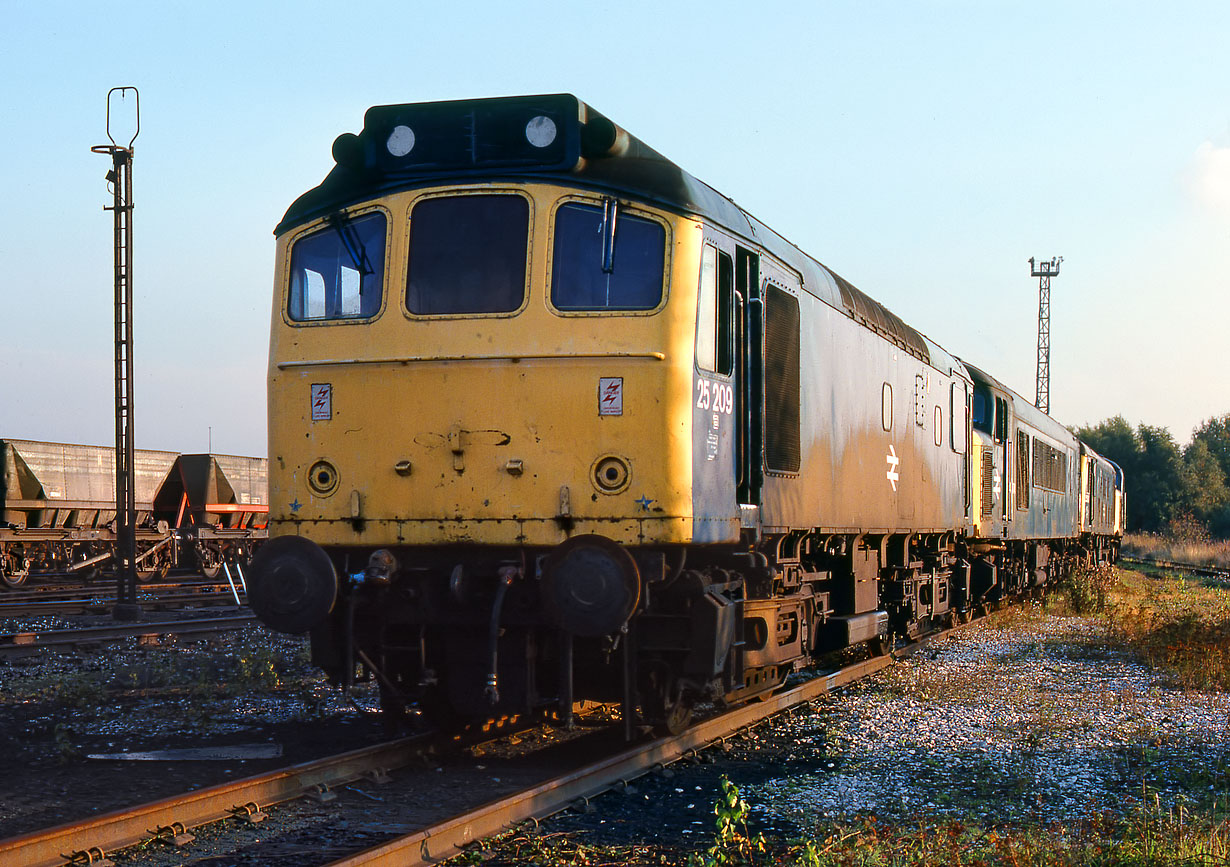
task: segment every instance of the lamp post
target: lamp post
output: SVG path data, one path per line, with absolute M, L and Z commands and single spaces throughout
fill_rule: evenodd
M 106 177 L 113 194 L 113 204 L 103 209 L 113 212 L 114 252 L 115 424 L 116 532 L 115 570 L 117 583 L 117 599 L 111 615 L 118 620 L 139 620 L 142 614 L 136 596 L 136 526 L 133 421 L 133 380 L 132 197 L 132 171 L 133 143 L 139 132 L 139 95 L 135 87 L 116 87 L 107 94 L 107 133 L 110 144 L 91 147 L 92 152 L 111 155 L 113 165 Z M 134 122 L 132 134 L 126 145 L 118 144 L 112 132 L 112 103 L 117 98 L 123 103 L 131 95 Z

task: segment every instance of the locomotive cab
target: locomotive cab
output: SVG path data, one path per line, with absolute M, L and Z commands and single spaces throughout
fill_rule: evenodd
M 973 529 L 968 545 L 970 552 L 970 599 L 982 602 L 996 601 L 1004 595 L 1008 584 L 1004 569 L 1010 518 L 1007 469 L 1011 464 L 1009 458 L 1009 441 L 1011 396 L 1009 392 L 977 368 L 966 363 L 975 382 L 971 397 L 971 419 L 972 423 L 971 462 L 975 482 L 972 486 L 971 510 Z
M 1010 428 L 1010 400 L 1007 394 L 991 386 L 986 379 L 976 374 L 971 403 L 972 424 L 974 431 L 974 442 L 971 450 L 976 477 L 974 513 L 977 523 L 976 537 L 987 539 L 1002 538 L 1007 533 L 1006 523 L 1009 519 L 1007 483 L 1004 472 L 1008 464 L 1007 455 L 1009 447 L 1008 432 Z
M 343 684 L 360 668 L 378 679 L 390 709 L 418 705 L 461 720 L 516 716 L 553 705 L 566 717 L 578 699 L 637 701 L 660 721 L 679 704 L 682 691 L 713 696 L 730 690 L 722 676 L 739 624 L 740 601 L 721 576 L 684 569 L 684 549 L 697 535 L 693 493 L 696 326 L 703 226 L 635 188 L 661 159 L 570 96 L 372 108 L 361 136 L 338 139 L 335 174 L 293 206 L 278 231 L 278 274 L 270 352 L 270 518 L 275 538 L 253 565 L 253 606 L 268 623 L 289 632 L 311 631 L 314 659 Z M 701 535 L 714 544 L 740 540 L 740 512 L 729 483 L 727 500 L 705 502 Z M 708 404 L 732 427 L 733 390 L 716 382 Z M 628 156 L 618 177 L 604 178 L 602 157 L 612 150 Z M 710 341 L 715 365 L 730 366 L 731 344 Z M 591 162 L 600 170 L 588 180 L 558 170 Z M 710 299 L 729 314 L 730 294 Z

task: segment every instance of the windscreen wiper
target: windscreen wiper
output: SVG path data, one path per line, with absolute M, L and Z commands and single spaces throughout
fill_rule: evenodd
M 366 276 L 374 274 L 374 270 L 368 258 L 366 249 L 351 219 L 341 210 L 328 216 L 327 221 L 338 234 L 355 268 L 359 271 L 361 276 Z
M 603 199 L 603 214 L 601 230 L 602 245 L 600 266 L 603 273 L 611 274 L 614 270 L 614 253 L 616 230 L 619 211 L 618 201 L 609 197 Z

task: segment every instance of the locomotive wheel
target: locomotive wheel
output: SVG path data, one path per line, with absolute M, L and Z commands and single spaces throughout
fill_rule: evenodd
M 894 643 L 890 637 L 885 635 L 878 635 L 866 643 L 872 656 L 883 656 L 889 654 L 893 648 Z
M 693 715 L 693 702 L 688 696 L 684 695 L 675 678 L 663 667 L 655 667 L 646 678 L 642 691 L 643 713 L 658 735 L 677 735 L 686 729 L 691 723 Z
M 204 577 L 211 580 L 215 579 L 221 574 L 222 570 L 221 565 L 215 565 L 211 566 L 201 566 L 200 569 L 203 576 Z
M 655 729 L 661 734 L 670 735 L 676 735 L 686 730 L 693 720 L 693 706 L 681 698 L 665 707 L 661 722 L 655 725 Z
M 4 563 L 0 560 L 0 582 L 10 588 L 16 588 L 22 586 L 25 582 L 28 575 L 28 570 L 16 571 L 12 571 L 5 567 Z

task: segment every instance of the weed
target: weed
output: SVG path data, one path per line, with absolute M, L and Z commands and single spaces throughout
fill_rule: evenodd
M 596 865 L 649 864 L 715 867 L 719 865 L 795 865 L 801 867 L 919 867 L 940 864 L 964 867 L 1016 867 L 1027 864 L 1039 867 L 1132 867 L 1230 863 L 1230 805 L 1214 802 L 1210 809 L 1196 810 L 1181 797 L 1165 804 L 1156 792 L 1143 792 L 1142 805 L 1123 815 L 1094 813 L 1078 823 L 1045 825 L 971 819 L 940 819 L 922 814 L 911 822 L 893 823 L 871 815 L 850 822 L 822 820 L 807 836 L 786 841 L 747 834 L 748 807 L 735 785 L 725 778 L 713 811 L 717 818 L 714 843 L 703 851 L 686 852 L 644 844 L 608 846 L 586 844 L 565 833 L 523 827 L 456 857 L 449 863 L 474 865 L 484 863 Z
M 54 729 L 54 740 L 58 764 L 65 765 L 79 758 L 84 754 L 75 744 L 75 733 L 66 723 L 57 723 Z
M 88 714 L 94 712 L 107 703 L 106 690 L 100 676 L 96 673 L 82 671 L 58 677 L 54 683 L 44 684 L 41 689 L 46 691 L 47 697 L 60 706 Z
M 715 805 L 713 811 L 716 816 L 716 832 L 714 842 L 704 853 L 696 853 L 688 858 L 689 867 L 714 867 L 718 865 L 751 864 L 767 852 L 767 843 L 762 833 L 749 838 L 747 830 L 748 805 L 740 796 L 738 788 L 724 775 L 721 779 L 722 792 Z
M 1230 823 L 1224 815 L 1193 815 L 1180 803 L 1165 810 L 1158 804 L 1123 818 L 1095 816 L 1073 826 L 1021 826 L 944 821 L 933 823 L 921 819 L 915 827 L 891 825 L 870 817 L 855 826 L 833 825 L 819 830 L 816 839 L 789 843 L 784 854 L 792 863 L 818 867 L 833 865 L 1008 865 L 1026 864 L 1059 867 L 1071 865 L 1175 865 L 1199 863 L 1223 863 L 1230 852 Z
M 236 657 L 236 682 L 230 685 L 235 689 L 244 690 L 252 688 L 267 689 L 275 689 L 281 684 L 276 665 L 276 656 L 265 646 L 258 646 L 243 649 Z
M 1083 615 L 1105 612 L 1110 591 L 1117 581 L 1117 575 L 1114 569 L 1108 566 L 1099 566 L 1074 569 L 1060 584 L 1060 589 L 1066 599 L 1068 608 L 1073 614 Z

